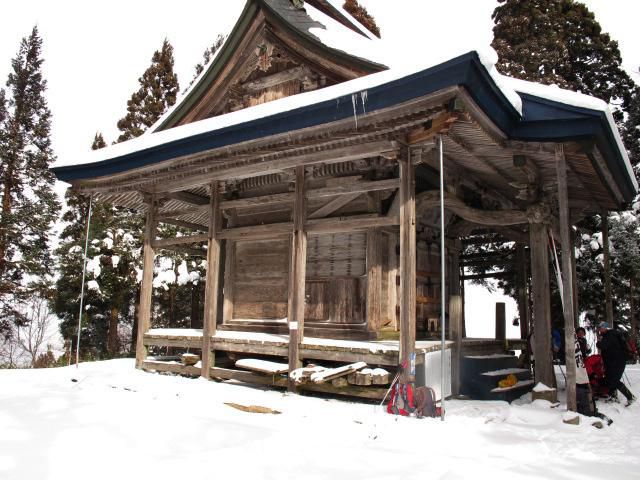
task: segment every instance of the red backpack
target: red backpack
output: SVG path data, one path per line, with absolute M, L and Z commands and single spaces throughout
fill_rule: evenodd
M 408 416 L 416 410 L 416 407 L 414 399 L 414 388 L 412 383 L 402 384 L 398 382 L 393 385 L 391 392 L 389 402 L 387 405 L 387 413 L 405 416 Z

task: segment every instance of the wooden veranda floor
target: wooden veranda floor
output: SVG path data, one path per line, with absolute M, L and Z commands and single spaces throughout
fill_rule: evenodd
M 371 366 L 380 366 L 394 373 L 399 361 L 399 342 L 395 340 L 365 341 L 343 340 L 305 337 L 299 351 L 301 359 L 322 362 L 354 363 L 362 361 Z M 211 337 L 211 347 L 213 351 L 239 354 L 243 356 L 262 356 L 287 358 L 289 341 L 288 335 L 238 331 L 219 331 Z M 145 346 L 170 347 L 198 350 L 202 348 L 203 338 L 201 329 L 151 329 L 143 336 Z M 287 375 L 271 375 L 214 366 L 210 370 L 210 376 L 214 378 L 281 387 L 287 387 Z M 522 341 L 516 340 L 501 341 L 488 339 L 463 339 L 461 349 L 462 354 L 493 353 L 522 347 Z M 301 388 L 318 392 L 356 396 L 373 399 L 382 399 L 388 387 L 354 387 L 337 389 L 330 384 L 307 384 Z M 161 371 L 196 376 L 202 374 L 200 365 L 190 366 L 173 361 L 163 361 L 150 356 L 143 363 L 142 368 L 146 370 Z M 428 353 L 440 351 L 441 345 L 440 340 L 418 340 L 416 344 L 416 363 L 421 364 Z M 445 349 L 452 349 L 455 343 L 448 340 L 445 344 Z

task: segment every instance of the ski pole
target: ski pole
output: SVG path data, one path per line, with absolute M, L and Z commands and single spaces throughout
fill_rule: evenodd
M 394 378 L 394 379 L 391 384 L 379 406 L 382 406 L 384 403 L 391 390 L 397 381 L 399 377 L 400 373 L 398 372 Z

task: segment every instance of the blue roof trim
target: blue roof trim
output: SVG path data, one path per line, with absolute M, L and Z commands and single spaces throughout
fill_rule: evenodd
M 523 94 L 523 119 L 516 111 L 489 75 L 474 51 L 433 67 L 381 85 L 367 89 L 367 112 L 375 111 L 430 94 L 452 86 L 464 86 L 478 105 L 500 129 L 513 139 L 540 141 L 594 139 L 605 157 L 626 199 L 630 200 L 635 194 L 635 187 L 626 174 L 626 168 L 605 116 L 602 112 L 564 105 L 560 103 Z M 65 181 L 93 178 L 119 173 L 172 159 L 234 144 L 345 119 L 354 115 L 351 94 L 340 97 L 262 118 L 177 140 L 119 157 L 90 164 L 60 167 L 52 169 L 59 179 Z
M 632 201 L 637 193 L 633 180 L 629 177 L 624 158 L 618 148 L 616 139 L 609 126 L 606 114 L 601 111 L 572 106 L 527 94 L 519 93 L 523 101 L 523 120 L 508 133 L 512 139 L 527 141 L 583 141 L 597 146 L 605 160 L 626 202 Z M 597 171 L 601 170 L 592 159 L 593 166 Z M 591 159 L 590 151 L 585 151 Z

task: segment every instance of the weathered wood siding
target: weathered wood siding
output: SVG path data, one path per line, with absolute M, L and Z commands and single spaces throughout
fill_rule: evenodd
M 307 278 L 305 318 L 312 321 L 319 321 L 339 324 L 354 323 L 364 323 L 366 319 L 366 233 L 359 232 L 355 233 L 342 233 L 313 236 L 309 238 L 307 254 Z
M 233 299 L 234 306 L 233 319 L 262 319 L 269 320 L 287 318 L 287 307 L 289 247 L 289 239 L 278 239 L 280 240 L 242 241 L 235 242 L 235 257 L 234 276 Z

